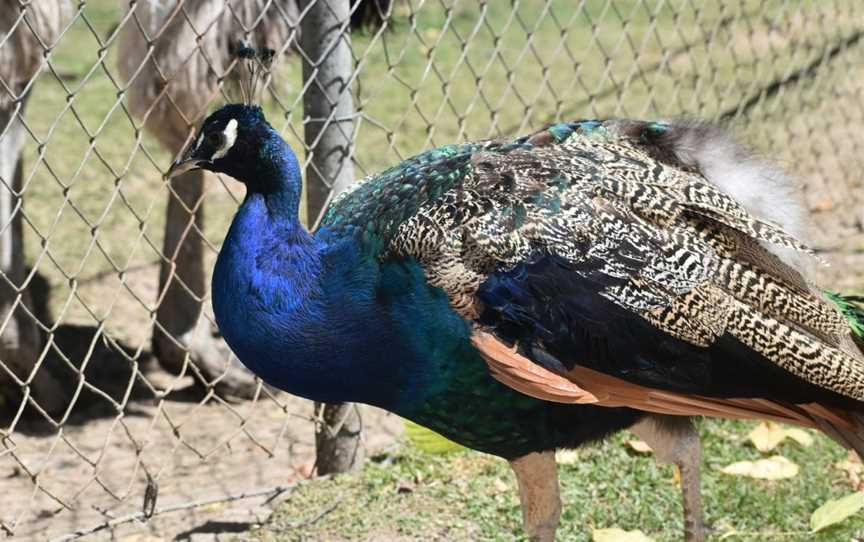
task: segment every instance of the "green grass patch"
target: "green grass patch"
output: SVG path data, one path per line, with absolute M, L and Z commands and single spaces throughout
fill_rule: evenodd
M 504 460 L 472 452 L 428 456 L 407 444 L 396 453 L 373 458 L 358 475 L 346 475 L 302 485 L 278 510 L 270 522 L 250 534 L 265 541 L 451 540 L 458 541 L 524 541 L 515 479 Z M 708 420 L 699 425 L 704 448 L 702 485 L 706 518 L 715 528 L 710 540 L 848 541 L 864 534 L 864 517 L 860 514 L 815 535 L 809 533 L 810 514 L 824 502 L 852 492 L 841 471 L 834 467 L 847 453 L 821 434 L 806 448 L 790 440 L 764 456 L 749 444 L 746 436 L 754 423 Z M 638 528 L 658 541 L 680 541 L 683 531 L 680 492 L 671 466 L 658 465 L 652 456 L 635 455 L 623 441 L 631 436 L 625 432 L 605 441 L 579 449 L 577 461 L 559 466 L 564 507 L 558 540 L 588 541 L 592 529 L 616 526 L 630 530 Z M 779 453 L 801 466 L 798 476 L 786 480 L 766 481 L 721 474 L 719 468 L 735 461 L 760 458 Z

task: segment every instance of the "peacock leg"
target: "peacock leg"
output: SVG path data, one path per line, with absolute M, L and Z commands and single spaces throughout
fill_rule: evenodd
M 554 451 L 531 453 L 510 461 L 510 465 L 516 476 L 519 489 L 524 528 L 531 542 L 553 542 L 558 525 L 561 512 L 561 504 L 557 468 Z
M 701 451 L 699 436 L 690 418 L 678 416 L 648 415 L 629 429 L 652 448 L 657 459 L 663 463 L 670 463 L 676 465 L 680 471 L 685 530 L 685 542 L 701 542 L 705 540 L 707 531 L 702 514 L 700 486 L 700 473 Z

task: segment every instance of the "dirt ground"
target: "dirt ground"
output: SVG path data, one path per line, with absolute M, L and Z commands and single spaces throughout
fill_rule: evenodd
M 123 418 L 107 415 L 97 406 L 68 420 L 61 432 L 54 432 L 45 424 L 22 422 L 0 452 L 0 517 L 6 530 L 14 529 L 14 540 L 49 540 L 141 511 L 149 473 L 158 486 L 157 509 L 223 496 L 262 490 L 307 478 L 314 465 L 314 431 L 311 402 L 281 394 L 252 401 L 229 403 L 203 396 L 188 377 L 170 397 L 160 404 L 150 401 L 131 402 Z M 265 520 L 284 495 L 268 504 L 267 495 L 156 515 L 146 523 L 131 521 L 84 538 L 96 540 L 121 540 L 125 542 L 183 539 L 202 541 L 215 540 L 216 536 L 246 531 L 254 524 Z M 393 445 L 401 431 L 401 419 L 372 407 L 361 407 L 367 453 Z M 169 375 L 150 370 L 145 374 L 153 381 L 174 379 Z M 28 473 L 39 474 L 36 484 Z

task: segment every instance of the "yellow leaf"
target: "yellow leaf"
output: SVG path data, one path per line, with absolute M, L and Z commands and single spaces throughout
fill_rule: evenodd
M 741 534 L 736 529 L 732 528 L 728 530 L 721 535 L 720 534 L 719 540 L 725 540 L 732 537 L 737 537 Z
M 752 444 L 761 452 L 769 452 L 784 441 L 787 437 L 794 440 L 803 446 L 807 447 L 813 444 L 813 437 L 803 429 L 795 428 L 787 428 L 780 424 L 768 421 L 769 422 L 762 422 L 753 429 L 748 436 Z
M 573 464 L 579 461 L 579 455 L 577 450 L 567 450 L 565 449 L 556 451 L 556 462 L 559 464 Z
M 840 498 L 827 501 L 811 514 L 810 523 L 811 531 L 816 532 L 832 525 L 839 523 L 864 508 L 864 492 L 856 492 Z
M 794 440 L 801 445 L 805 447 L 810 447 L 813 443 L 813 437 L 806 431 L 802 429 L 798 428 L 792 428 L 786 430 L 786 435 Z
M 227 502 L 216 502 L 202 507 L 198 510 L 209 513 L 216 512 L 221 510 L 227 506 Z
M 594 529 L 592 532 L 592 538 L 593 542 L 653 542 L 653 539 L 638 530 L 628 531 L 618 528 L 608 528 L 604 529 Z
M 503 493 L 511 491 L 510 486 L 505 482 L 499 478 L 496 478 L 493 483 L 495 490 L 500 493 Z
M 649 445 L 643 441 L 639 440 L 626 440 L 625 443 L 633 450 L 638 453 L 649 454 L 653 452 Z
M 861 480 L 862 468 L 864 468 L 858 456 L 854 451 L 850 451 L 847 455 L 846 459 L 835 464 L 835 468 L 839 469 L 845 472 L 847 478 L 853 488 L 859 491 L 864 489 L 864 485 Z
M 756 461 L 742 461 L 731 464 L 720 470 L 725 474 L 747 476 L 760 479 L 766 479 L 771 480 L 789 478 L 796 476 L 799 470 L 799 466 L 782 456 L 776 455 L 769 458 L 763 459 Z
M 860 474 L 862 470 L 862 464 L 857 462 L 852 461 L 848 459 L 845 459 L 841 461 L 834 464 L 835 468 L 856 474 Z
M 775 422 L 762 422 L 749 432 L 748 436 L 750 440 L 757 449 L 762 452 L 767 452 L 772 450 L 786 438 L 786 432 L 784 428 Z

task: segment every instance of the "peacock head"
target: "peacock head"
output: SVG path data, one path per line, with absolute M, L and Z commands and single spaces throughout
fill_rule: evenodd
M 286 191 L 299 193 L 300 172 L 296 157 L 290 147 L 265 119 L 262 109 L 258 106 L 242 104 L 229 104 L 212 113 L 204 122 L 198 136 L 172 165 L 167 175 L 170 178 L 194 169 L 203 169 L 228 175 L 244 183 L 249 191 L 266 194 Z

